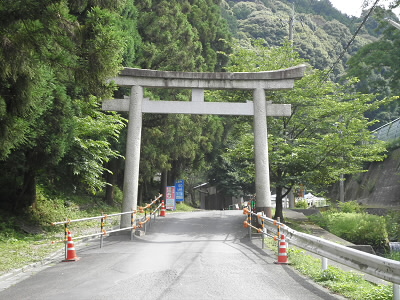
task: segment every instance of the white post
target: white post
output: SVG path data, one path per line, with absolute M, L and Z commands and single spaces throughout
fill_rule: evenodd
M 272 218 L 272 212 L 270 188 L 269 165 L 267 130 L 267 118 L 265 92 L 263 88 L 254 89 L 253 95 L 254 105 L 254 138 L 255 150 L 256 188 L 256 205 L 257 209 L 264 211 L 268 218 Z
M 289 192 L 288 196 L 289 200 L 289 208 L 295 208 L 295 204 L 294 197 L 293 189 Z
M 400 286 L 397 284 L 393 284 L 393 300 L 400 300 Z
M 322 263 L 322 269 L 323 271 L 328 269 L 328 259 L 326 257 L 322 257 L 321 259 Z
M 139 179 L 139 171 L 140 155 L 141 141 L 142 119 L 142 112 L 143 90 L 143 86 L 132 86 L 130 99 L 128 127 L 126 151 L 125 170 L 124 178 L 122 212 L 124 212 L 138 209 L 137 208 L 138 185 Z M 121 215 L 121 228 L 129 227 L 131 225 L 130 214 Z

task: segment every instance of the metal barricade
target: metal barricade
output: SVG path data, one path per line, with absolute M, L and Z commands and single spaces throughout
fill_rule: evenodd
M 108 234 L 122 231 L 131 230 L 130 237 L 132 241 L 136 229 L 143 229 L 146 233 L 146 226 L 151 223 L 151 217 L 154 216 L 154 221 L 158 211 L 159 216 L 161 207 L 160 199 L 163 195 L 161 194 L 153 200 L 150 203 L 143 207 L 139 207 L 138 210 L 133 210 L 126 212 L 110 214 L 104 214 L 100 216 L 91 217 L 71 220 L 67 218 L 65 221 L 55 222 L 52 223 L 53 226 L 60 225 L 64 225 L 64 240 L 54 241 L 52 243 L 65 242 L 65 257 L 67 257 L 67 252 L 68 232 L 70 232 L 69 228 L 68 228 L 71 223 L 81 222 L 93 220 L 100 220 L 100 232 L 85 235 L 74 237 L 74 239 L 82 239 L 86 238 L 100 236 L 100 249 L 103 245 L 103 238 Z M 106 230 L 105 225 L 106 225 L 106 221 L 112 217 L 125 215 L 130 213 L 131 217 L 131 223 L 129 227 L 119 228 L 113 228 L 110 230 Z M 144 214 L 144 216 L 139 218 L 138 214 Z

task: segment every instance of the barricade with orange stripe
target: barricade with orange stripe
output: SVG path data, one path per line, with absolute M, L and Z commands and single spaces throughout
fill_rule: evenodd
M 243 209 L 243 214 L 247 215 L 246 219 L 243 223 L 245 228 L 249 228 L 249 235 L 251 240 L 251 230 L 253 229 L 262 234 L 262 248 L 264 248 L 264 235 L 275 238 L 274 240 L 278 241 L 278 260 L 275 264 L 288 264 L 287 245 L 285 238 L 285 236 L 280 233 L 281 226 L 286 226 L 280 222 L 279 217 L 278 220 L 273 220 L 264 216 L 263 212 L 257 213 L 251 212 L 249 208 L 245 207 Z M 272 224 L 277 227 L 277 235 L 274 236 L 266 231 L 264 223 L 265 219 Z M 252 215 L 257 217 L 258 222 L 260 225 L 260 227 L 257 227 L 251 224 L 251 217 Z

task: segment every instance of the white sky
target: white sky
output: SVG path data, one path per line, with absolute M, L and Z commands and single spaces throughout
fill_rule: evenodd
M 333 6 L 342 12 L 347 14 L 349 15 L 360 16 L 362 11 L 362 6 L 365 1 L 363 0 L 330 0 Z M 390 2 L 390 0 L 380 0 L 377 5 L 383 5 L 381 4 L 388 5 Z M 370 0 L 366 2 L 370 2 L 369 8 L 376 1 L 374 0 Z

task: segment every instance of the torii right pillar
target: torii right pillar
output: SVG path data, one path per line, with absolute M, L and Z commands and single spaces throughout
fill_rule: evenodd
M 269 165 L 268 143 L 267 120 L 267 110 L 266 106 L 265 90 L 261 88 L 258 88 L 253 91 L 254 119 L 254 138 L 255 164 L 256 174 L 255 178 L 256 188 L 256 207 L 257 211 L 263 211 L 267 217 L 272 218 L 272 210 L 270 186 Z

